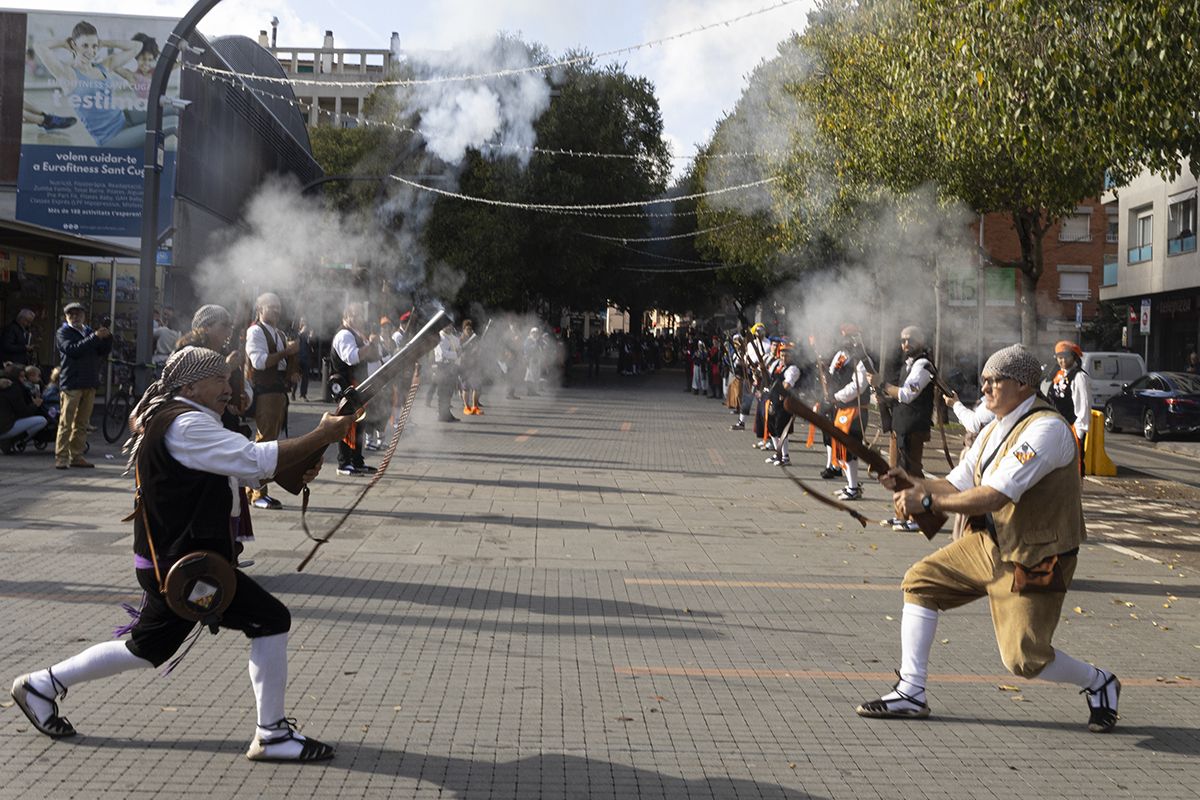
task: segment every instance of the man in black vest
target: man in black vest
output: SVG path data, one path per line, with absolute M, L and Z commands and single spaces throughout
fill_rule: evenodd
M 362 382 L 368 375 L 367 368 L 368 362 L 380 360 L 379 336 L 373 334 L 368 336 L 361 332 L 365 327 L 365 311 L 361 303 L 352 303 L 344 309 L 342 325 L 331 342 L 330 362 L 331 372 L 330 378 L 331 390 L 335 398 L 348 387 Z M 351 427 L 352 446 L 343 441 L 338 443 L 338 475 L 367 475 L 376 472 L 375 468 L 365 465 L 362 454 L 364 429 L 359 425 Z
M 232 396 L 226 358 L 212 350 L 187 346 L 169 357 L 161 378 L 149 387 L 133 412 L 130 468 L 135 470 L 139 499 L 134 518 L 134 564 L 138 583 L 145 591 L 142 607 L 127 630 L 130 639 L 103 642 L 57 664 L 15 679 L 11 695 L 37 730 L 55 739 L 76 734 L 73 725 L 59 714 L 57 702 L 73 685 L 130 670 L 162 666 L 181 647 L 196 623 L 177 615 L 164 599 L 164 577 L 181 556 L 202 549 L 234 565 L 236 557 L 235 537 L 242 522 L 237 484 L 255 483 L 298 461 L 314 449 L 343 437 L 353 418 L 324 415 L 316 430 L 295 439 L 255 443 L 223 427 L 219 418 Z M 249 672 L 257 706 L 257 728 L 246 757 L 252 760 L 306 762 L 332 758 L 334 748 L 299 734 L 285 713 L 284 696 L 287 679 L 287 638 L 291 616 L 284 605 L 242 572 L 235 570 L 236 591 L 219 621 L 221 627 L 242 631 L 250 640 Z M 304 476 L 310 482 L 319 470 L 319 465 Z
M 918 326 L 907 326 L 901 331 L 900 342 L 905 361 L 900 374 L 905 376 L 900 385 L 891 385 L 877 376 L 872 376 L 872 383 L 878 391 L 895 403 L 891 413 L 892 425 L 889 452 L 889 464 L 893 467 L 899 466 L 909 474 L 918 477 L 924 477 L 922 466 L 923 447 L 931 438 L 934 393 L 934 367 L 927 351 L 924 332 Z M 895 530 L 919 530 L 917 524 L 910 520 L 896 518 L 891 521 Z
M 281 313 L 281 301 L 275 293 L 264 293 L 255 301 L 256 319 L 247 331 L 245 346 L 249 376 L 254 395 L 255 422 L 257 430 L 256 442 L 277 440 L 286 418 L 288 393 L 287 376 L 288 359 L 296 356 L 299 350 L 298 341 L 286 341 L 278 326 Z M 252 490 L 251 501 L 256 508 L 281 509 L 283 504 L 267 494 L 267 486 L 265 482 Z
M 1083 353 L 1078 344 L 1066 340 L 1056 343 L 1055 354 L 1059 368 L 1052 381 L 1048 394 L 1050 401 L 1073 429 L 1080 454 L 1080 474 L 1084 475 L 1084 457 L 1091 413 L 1092 393 L 1088 373 L 1083 370 L 1081 361 Z

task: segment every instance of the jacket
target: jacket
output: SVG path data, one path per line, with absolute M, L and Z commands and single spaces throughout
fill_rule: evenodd
M 89 326 L 85 326 L 82 333 L 64 322 L 56 333 L 56 346 L 61 358 L 60 386 L 63 391 L 98 388 L 100 381 L 100 369 L 102 361 L 111 351 L 113 342 L 111 337 L 100 339 Z
M 30 402 L 28 395 L 24 388 L 17 382 L 7 378 L 0 378 L 0 435 L 9 432 L 17 420 L 42 414 L 41 410 Z

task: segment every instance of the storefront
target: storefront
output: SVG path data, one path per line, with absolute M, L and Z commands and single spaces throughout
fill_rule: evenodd
M 61 308 L 68 302 L 76 300 L 89 307 L 89 320 L 93 325 L 100 317 L 110 315 L 108 294 L 102 298 L 96 293 L 95 280 L 99 274 L 110 280 L 114 264 L 127 264 L 136 282 L 138 252 L 130 248 L 59 232 L 21 222 L 0 219 L 0 324 L 9 325 L 21 308 L 30 308 L 35 314 L 32 332 L 38 360 L 42 366 L 53 366 L 58 360 L 54 348 L 54 334 L 62 320 Z M 136 283 L 131 286 L 131 297 L 136 297 Z M 124 275 L 124 269 L 118 269 L 119 275 Z M 132 328 L 127 337 L 132 339 Z

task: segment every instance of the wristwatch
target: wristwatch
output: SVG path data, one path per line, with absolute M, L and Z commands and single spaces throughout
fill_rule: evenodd
M 925 512 L 932 512 L 932 503 L 933 499 L 931 493 L 926 493 L 921 500 L 921 506 Z

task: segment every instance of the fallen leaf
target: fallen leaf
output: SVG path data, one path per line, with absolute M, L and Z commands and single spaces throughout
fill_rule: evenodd
M 1076 606 L 1073 610 L 1076 614 L 1081 614 L 1079 615 L 1085 614 L 1085 611 L 1080 606 Z
M 1021 695 L 1015 695 L 1010 699 L 1015 702 L 1024 702 L 1027 700 Z
M 950 639 L 946 638 L 939 641 L 943 644 L 948 644 L 950 641 Z
M 344 671 L 343 674 L 348 676 L 357 674 L 357 671 Z
M 997 689 L 1001 691 L 1017 692 L 1021 691 L 1017 686 L 1007 685 L 998 685 Z
M 1168 600 L 1173 602 L 1179 600 L 1180 599 L 1176 596 L 1168 594 L 1167 598 Z
M 654 694 L 653 699 L 659 702 L 663 702 L 667 700 L 667 698 L 663 696 L 659 695 L 655 695 Z
M 398 705 L 397 705 L 393 707 L 393 710 L 397 712 L 402 710 L 402 706 Z
M 889 615 L 885 615 L 885 620 L 890 621 L 894 621 L 894 617 L 893 617 Z
M 1136 620 L 1140 618 L 1138 616 L 1136 613 L 1132 613 L 1128 616 L 1131 618 Z
M 788 768 L 791 769 L 796 769 L 797 765 L 795 762 L 789 762 L 788 764 Z
M 692 613 L 690 608 L 686 607 L 682 608 L 683 613 L 691 614 Z
M 661 711 L 657 708 L 653 708 L 653 707 L 649 710 L 651 714 L 655 713 L 659 713 Z
M 1171 603 L 1167 602 L 1169 603 L 1164 603 L 1163 602 L 1162 607 L 1166 609 L 1170 609 L 1172 607 Z
M 1179 680 L 1187 681 L 1191 681 L 1192 679 L 1190 677 L 1182 675 L 1176 675 L 1175 678 Z
M 629 721 L 634 721 L 634 717 L 623 716 L 615 718 L 616 721 L 628 722 Z
M 6 709 L 14 705 L 14 701 L 7 701 L 5 702 L 0 702 L 0 708 L 4 708 Z
M 161 711 L 166 712 L 175 712 L 178 710 L 177 707 L 165 706 L 161 707 Z
M 361 727 L 361 731 L 364 733 L 368 732 L 369 728 L 369 725 L 364 725 L 362 726 Z
M 870 544 L 869 546 L 871 550 L 878 550 L 878 545 L 876 544 Z

